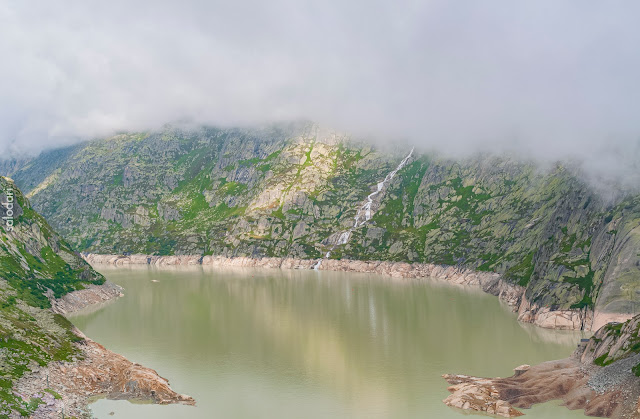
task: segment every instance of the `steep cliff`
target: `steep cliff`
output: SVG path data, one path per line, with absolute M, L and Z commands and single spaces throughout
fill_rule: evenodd
M 0 176 L 0 218 L 2 218 L 2 240 L 0 244 L 0 275 L 16 293 L 16 297 L 30 305 L 41 308 L 51 307 L 51 298 L 59 298 L 72 291 L 81 289 L 90 284 L 104 284 L 104 278 L 96 272 L 74 252 L 71 248 L 30 205 L 21 192 L 9 179 Z
M 143 369 L 108 351 L 83 336 L 60 312 L 73 310 L 79 298 L 85 303 L 92 299 L 100 301 L 121 295 L 119 287 L 106 283 L 104 278 L 90 267 L 32 208 L 29 202 L 11 180 L 0 176 L 0 300 L 0 416 L 60 417 L 61 408 L 67 415 L 86 414 L 87 398 L 91 396 L 108 395 L 108 385 L 118 378 L 113 375 L 119 367 L 128 369 L 133 373 Z M 103 362 L 112 374 L 104 373 L 101 378 L 103 387 L 89 391 L 86 385 L 72 386 L 57 379 L 53 373 L 59 369 L 72 368 L 103 358 L 108 355 Z M 148 390 L 135 395 L 125 391 L 120 393 L 124 398 L 141 395 L 152 398 Z M 29 377 L 51 371 L 37 384 Z M 150 373 L 145 375 L 149 382 L 161 382 L 161 378 Z M 77 373 L 77 378 L 86 379 L 83 373 Z M 175 393 L 165 390 L 164 396 Z
M 127 134 L 46 153 L 18 168 L 14 176 L 18 184 L 28 190 L 36 208 L 78 249 L 98 253 L 136 253 L 162 255 L 208 255 L 320 259 L 331 249 L 331 259 L 404 261 L 458 266 L 479 271 L 497 272 L 513 283 L 526 287 L 524 321 L 533 321 L 551 311 L 574 311 L 585 328 L 601 313 L 634 313 L 640 296 L 640 196 L 626 195 L 616 201 L 605 200 L 583 180 L 577 168 L 559 164 L 546 169 L 511 157 L 482 155 L 456 161 L 415 151 L 405 166 L 375 195 L 371 203 L 372 217 L 352 231 L 355 216 L 385 177 L 406 157 L 411 147 L 397 146 L 392 153 L 321 129 L 312 124 L 292 124 L 253 130 L 225 130 L 209 128 L 194 130 L 167 129 L 160 132 Z M 350 230 L 348 241 L 340 234 Z

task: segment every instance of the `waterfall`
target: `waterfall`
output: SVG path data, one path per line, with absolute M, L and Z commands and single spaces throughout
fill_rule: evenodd
M 324 258 L 320 258 L 312 267 L 313 270 L 318 270 L 321 265 L 323 259 L 328 259 L 335 247 L 345 244 L 349 241 L 353 231 L 359 227 L 363 226 L 366 222 L 370 221 L 374 214 L 372 208 L 373 202 L 373 198 L 381 192 L 401 169 L 406 165 L 414 152 L 414 148 L 412 148 L 408 155 L 404 158 L 394 170 L 387 174 L 387 176 L 380 182 L 376 183 L 376 190 L 368 195 L 365 203 L 358 209 L 354 218 L 354 223 L 352 227 L 342 232 L 341 233 L 337 241 L 326 254 Z
M 367 202 L 360 208 L 356 214 L 353 227 L 348 233 L 350 235 L 352 230 L 362 225 L 371 219 L 373 215 L 371 207 L 373 203 L 373 198 L 380 193 L 383 189 L 406 164 L 413 154 L 414 149 L 412 148 L 410 152 L 393 171 L 388 174 L 382 182 L 378 182 L 376 186 L 376 190 L 367 196 Z M 359 222 L 362 212 L 364 212 L 364 221 Z

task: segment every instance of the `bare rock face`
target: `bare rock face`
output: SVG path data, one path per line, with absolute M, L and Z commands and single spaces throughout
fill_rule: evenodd
M 621 359 L 628 355 L 630 351 L 640 352 L 640 316 L 637 316 L 632 319 L 624 323 L 610 323 L 597 330 L 587 344 L 581 355 L 582 362 L 589 363 L 594 361 L 600 358 L 600 364 L 606 364 Z
M 452 375 L 446 374 L 442 376 L 452 385 L 448 389 L 452 394 L 446 398 L 443 402 L 448 406 L 485 413 L 508 418 L 522 416 L 523 413 L 514 408 L 507 402 L 500 399 L 500 393 L 490 379 L 484 379 L 460 375 Z
M 523 322 L 532 323 L 544 328 L 568 330 L 591 330 L 593 322 L 593 313 L 589 310 L 585 309 L 581 310 L 553 310 L 549 307 L 542 307 L 537 304 L 532 304 L 527 300 L 525 295 L 518 310 L 518 320 Z

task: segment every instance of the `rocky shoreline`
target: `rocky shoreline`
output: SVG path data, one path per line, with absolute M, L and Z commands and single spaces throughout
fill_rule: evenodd
M 420 278 L 431 277 L 447 281 L 453 284 L 475 286 L 507 303 L 518 316 L 519 321 L 534 324 L 543 328 L 573 330 L 595 330 L 610 321 L 625 321 L 633 315 L 601 313 L 586 309 L 574 310 L 555 310 L 529 303 L 525 296 L 525 288 L 504 280 L 499 274 L 487 272 L 479 272 L 457 267 L 429 264 L 382 261 L 337 260 L 326 259 L 318 266 L 319 270 L 342 271 L 378 274 L 398 278 Z M 99 264 L 107 264 L 116 266 L 133 265 L 171 266 L 188 265 L 199 265 L 217 267 L 250 267 L 292 269 L 312 269 L 318 260 L 307 259 L 263 257 L 259 258 L 187 255 L 165 256 L 141 255 L 108 255 L 87 253 L 82 255 L 85 260 L 92 265 Z
M 170 388 L 168 380 L 162 377 L 155 371 L 128 360 L 124 357 L 109 350 L 85 336 L 74 326 L 72 331 L 78 339 L 74 344 L 80 351 L 80 356 L 76 357 L 70 362 L 54 361 L 45 366 L 32 368 L 31 372 L 24 375 L 14 387 L 13 392 L 27 401 L 36 398 L 43 400 L 31 418 L 60 418 L 62 413 L 67 417 L 88 418 L 92 417 L 88 406 L 91 399 L 102 397 L 113 399 L 142 400 L 162 404 L 180 403 L 194 405 L 195 401 L 189 396 L 178 394 Z M 64 315 L 115 299 L 123 296 L 123 288 L 107 281 L 102 285 L 91 285 L 82 290 L 72 292 L 57 300 L 52 300 L 52 311 Z
M 96 285 L 92 284 L 84 288 L 65 295 L 57 299 L 51 299 L 52 309 L 55 313 L 65 315 L 69 314 L 116 299 L 123 296 L 123 288 L 108 281 L 101 285 Z
M 594 365 L 586 366 L 574 357 L 566 359 L 546 362 L 532 367 L 525 365 L 516 368 L 513 377 L 488 379 L 463 375 L 444 374 L 443 378 L 451 385 L 448 389 L 452 394 L 443 401 L 448 406 L 511 418 L 525 415 L 520 409 L 526 409 L 535 404 L 560 399 L 569 410 L 583 409 L 586 416 L 625 418 L 638 418 L 638 379 L 628 374 L 616 385 L 598 393 L 590 381 L 603 369 Z
M 561 360 L 545 362 L 535 366 L 523 365 L 514 369 L 515 374 L 507 378 L 482 378 L 464 375 L 444 374 L 443 378 L 451 385 L 448 389 L 452 394 L 442 401 L 448 406 L 506 417 L 515 417 L 525 415 L 520 409 L 530 408 L 534 404 L 560 399 L 566 407 L 572 410 L 583 409 L 586 416 L 621 418 L 640 418 L 640 377 L 636 376 L 632 368 L 640 364 L 640 354 L 633 349 L 638 339 L 637 333 L 640 326 L 640 315 L 624 325 L 612 326 L 605 326 L 598 330 L 588 342 L 581 342 L 571 357 Z M 607 363 L 597 360 L 610 359 Z

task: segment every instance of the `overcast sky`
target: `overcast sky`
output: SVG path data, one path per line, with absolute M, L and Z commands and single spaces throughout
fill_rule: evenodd
M 123 130 L 152 129 L 176 120 L 221 125 L 249 124 L 303 118 L 360 135 L 376 136 L 381 141 L 405 138 L 417 144 L 456 153 L 479 149 L 513 149 L 553 160 L 573 155 L 590 158 L 616 149 L 620 155 L 639 157 L 640 119 L 640 2 L 578 0 L 572 1 L 456 0 L 414 1 L 340 0 L 158 1 L 19 1 L 0 2 L 0 151 L 31 151 Z

